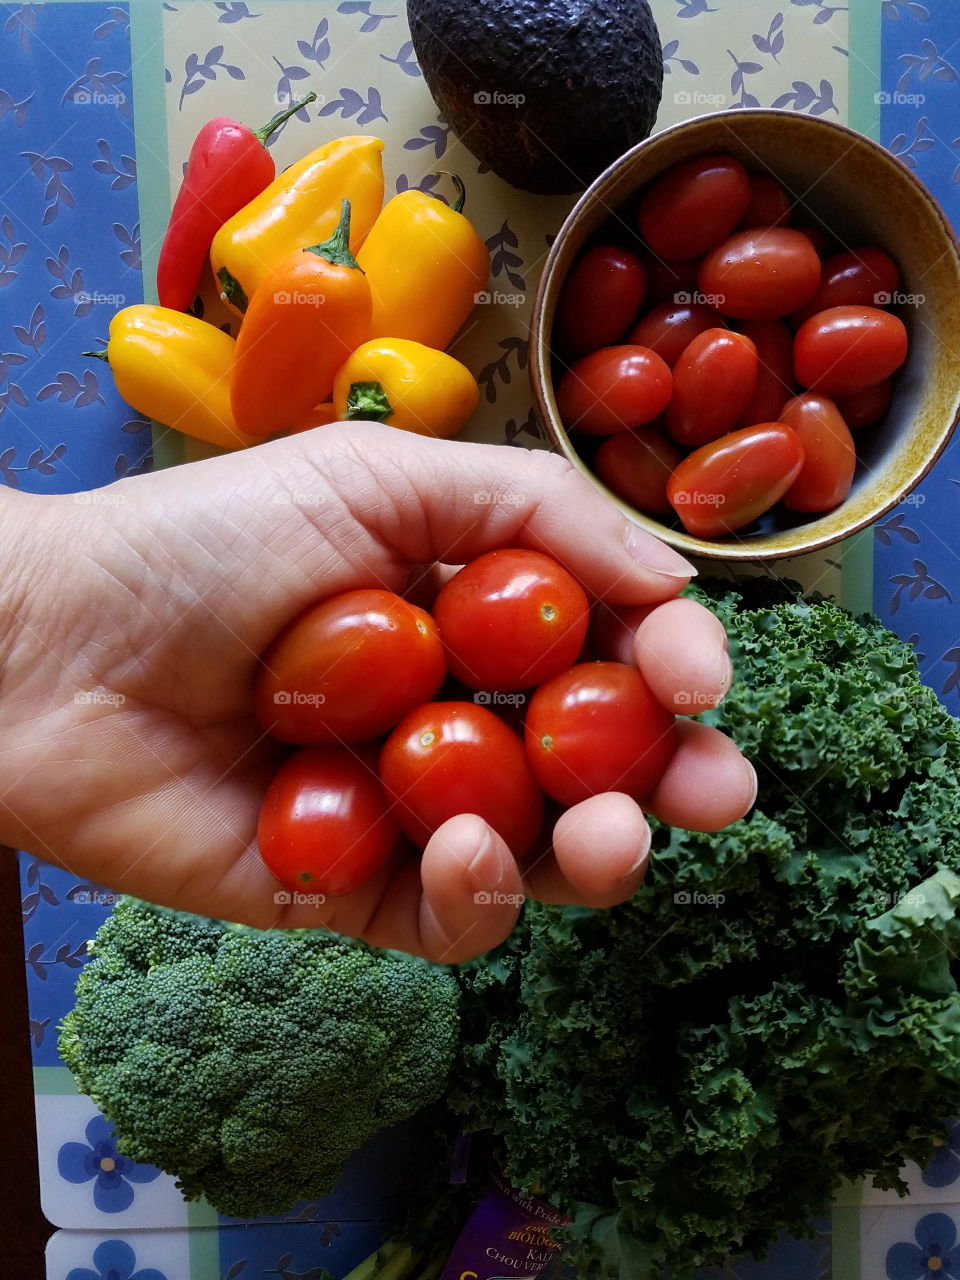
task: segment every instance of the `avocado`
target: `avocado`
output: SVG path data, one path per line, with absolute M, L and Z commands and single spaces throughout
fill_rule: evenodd
M 662 94 L 663 62 L 658 31 L 647 0 L 406 0 L 412 41 L 425 81 L 437 105 L 466 147 L 481 161 L 514 186 L 535 193 L 564 194 L 582 190 L 613 160 L 652 131 Z

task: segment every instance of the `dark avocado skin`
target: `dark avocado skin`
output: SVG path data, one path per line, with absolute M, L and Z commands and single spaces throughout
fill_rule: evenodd
M 613 160 L 652 131 L 662 93 L 663 67 L 659 34 L 647 0 L 406 0 L 412 42 L 427 85 L 437 105 L 467 148 L 505 180 L 529 192 L 559 194 L 582 190 Z M 496 102 L 476 103 L 477 93 L 525 96 L 522 106 Z

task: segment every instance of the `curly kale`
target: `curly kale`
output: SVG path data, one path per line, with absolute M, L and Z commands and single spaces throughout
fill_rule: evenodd
M 785 1228 L 801 1233 L 808 1218 L 826 1209 L 843 1179 L 870 1176 L 882 1187 L 899 1187 L 903 1156 L 924 1160 L 945 1116 L 960 1111 L 960 1008 L 954 959 L 960 947 L 960 727 L 919 679 L 914 653 L 873 618 L 856 619 L 830 602 L 762 582 L 691 593 L 712 606 L 728 629 L 738 679 L 722 708 L 703 717 L 732 735 L 758 769 L 760 789 L 752 815 L 717 835 L 656 828 L 648 881 L 630 903 L 606 912 L 528 904 L 521 929 L 496 953 L 464 969 L 463 1043 L 451 1099 L 469 1127 L 492 1131 L 509 1178 L 572 1213 L 570 1257 L 578 1276 L 654 1280 L 665 1266 L 680 1280 L 740 1252 L 759 1252 Z
M 443 1094 L 458 1038 L 458 986 L 453 976 L 409 956 L 380 951 L 325 931 L 257 931 L 122 899 L 96 936 L 92 961 L 79 979 L 76 1005 L 63 1022 L 59 1049 L 82 1091 L 90 1095 L 115 1126 L 121 1153 L 173 1173 L 188 1200 L 204 1196 L 223 1214 L 243 1217 L 286 1212 L 299 1199 L 319 1199 L 334 1189 L 347 1157 L 383 1128 L 406 1118 Z

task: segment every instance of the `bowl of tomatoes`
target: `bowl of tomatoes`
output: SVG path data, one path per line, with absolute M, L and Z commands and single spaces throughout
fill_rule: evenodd
M 535 301 L 531 335 L 531 372 L 538 413 L 556 447 L 634 520 L 687 554 L 726 560 L 771 560 L 819 550 L 864 528 L 912 493 L 942 452 L 960 416 L 960 257 L 947 216 L 920 180 L 885 148 L 845 126 L 786 110 L 749 109 L 705 115 L 667 129 L 635 146 L 602 174 L 577 202 L 551 247 Z

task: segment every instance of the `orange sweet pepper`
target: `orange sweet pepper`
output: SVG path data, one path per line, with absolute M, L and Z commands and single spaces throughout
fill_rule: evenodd
M 270 435 L 289 428 L 308 417 L 316 406 L 329 398 L 337 370 L 369 335 L 372 307 L 369 284 L 349 249 L 351 204 L 344 199 L 340 223 L 328 241 L 288 253 L 267 270 L 251 298 L 237 343 L 229 398 L 234 418 L 241 430 L 257 436 Z

